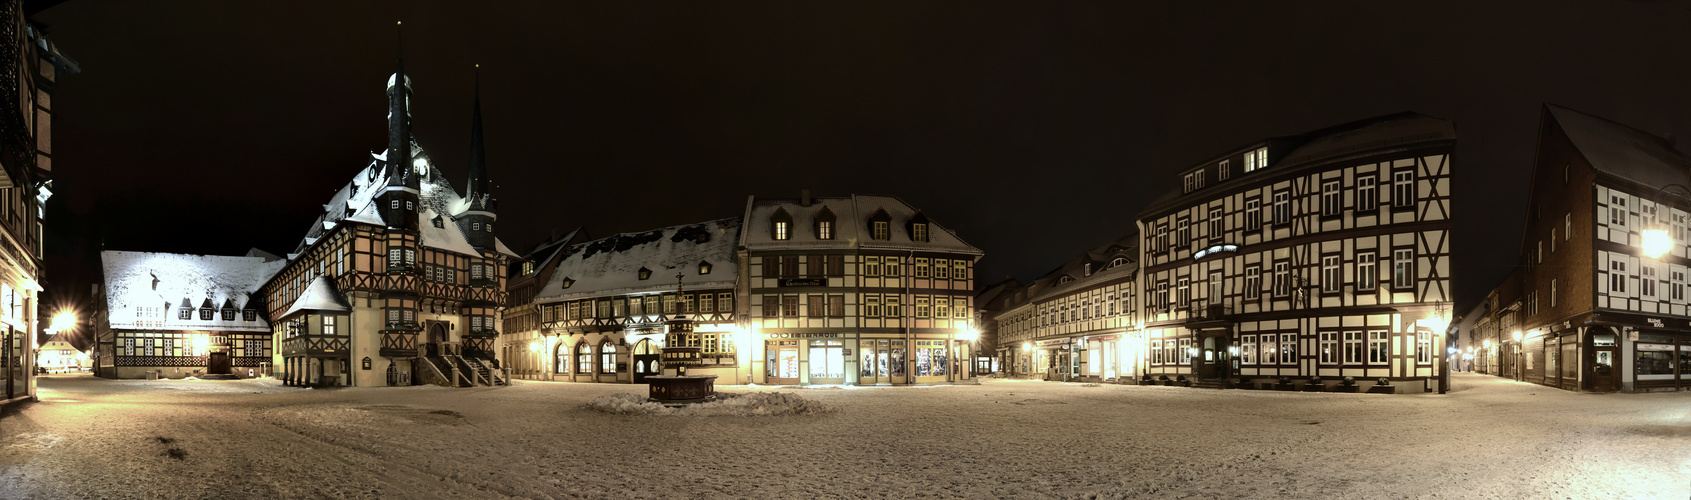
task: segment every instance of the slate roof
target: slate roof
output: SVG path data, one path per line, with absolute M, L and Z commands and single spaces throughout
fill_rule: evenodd
M 163 322 L 158 329 L 189 329 L 269 332 L 269 327 L 261 315 L 257 321 L 245 321 L 240 314 L 232 321 L 222 321 L 221 308 L 227 301 L 238 310 L 245 309 L 263 284 L 286 265 L 286 260 L 258 257 L 197 255 L 147 252 L 103 251 L 101 256 L 109 321 L 114 328 L 132 328 L 138 319 Z M 200 320 L 197 308 L 208 300 L 217 311 L 212 320 Z M 197 310 L 188 320 L 178 320 L 178 309 L 185 300 Z M 152 318 L 138 318 L 136 307 L 159 307 L 159 316 Z M 258 308 L 263 305 L 255 302 L 251 306 Z
M 1572 143 L 1596 170 L 1638 182 L 1648 186 L 1658 187 L 1674 184 L 1691 187 L 1691 160 L 1665 139 L 1613 121 L 1552 104 L 1545 104 L 1546 110 L 1566 133 Z
M 797 199 L 760 199 L 749 197 L 746 212 L 747 227 L 741 232 L 741 245 L 750 250 L 760 251 L 790 249 L 849 248 L 907 251 L 928 251 L 983 255 L 981 250 L 968 244 L 952 231 L 929 216 L 928 242 L 914 242 L 905 225 L 920 211 L 896 196 L 854 194 L 848 197 L 815 197 L 809 206 L 802 206 Z M 794 227 L 789 240 L 774 240 L 770 219 L 779 210 L 785 210 L 793 219 Z M 827 208 L 836 218 L 834 239 L 818 240 L 812 225 L 823 208 Z M 890 216 L 889 240 L 871 240 L 869 224 L 872 217 L 882 209 Z
M 673 226 L 644 232 L 622 233 L 605 238 L 562 248 L 556 257 L 561 259 L 548 281 L 536 295 L 535 302 L 633 293 L 674 291 L 677 284 L 675 274 L 683 274 L 687 290 L 733 288 L 737 277 L 736 242 L 741 238 L 741 218 L 728 218 L 692 224 Z M 703 261 L 712 263 L 712 272 L 706 275 L 698 274 L 698 264 Z M 639 279 L 638 272 L 642 267 L 651 270 L 651 276 L 645 280 Z M 569 288 L 562 287 L 565 279 L 574 282 Z
M 303 312 L 350 312 L 351 308 L 343 302 L 330 279 L 324 276 L 317 276 L 289 309 L 277 319 L 285 319 Z

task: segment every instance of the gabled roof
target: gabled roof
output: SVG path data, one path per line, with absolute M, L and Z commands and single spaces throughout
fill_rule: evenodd
M 1138 269 L 1137 256 L 1138 234 L 1134 232 L 1096 247 L 1066 261 L 1062 265 L 1029 283 L 1026 288 L 1030 290 L 1030 297 L 1020 303 L 1040 301 L 1054 296 L 1063 295 L 1103 282 L 1134 277 Z M 1117 257 L 1125 258 L 1127 262 L 1114 268 L 1107 267 Z M 1062 282 L 1064 276 L 1072 277 L 1074 281 Z M 1091 264 L 1091 275 L 1087 274 L 1087 264 Z
M 249 302 L 267 280 L 284 267 L 288 261 L 261 257 L 215 256 L 147 252 L 103 251 L 101 256 L 109 321 L 113 327 L 128 328 L 140 320 L 159 323 L 151 328 L 174 329 L 201 329 L 268 332 L 270 327 L 263 321 L 245 321 L 238 315 L 234 321 L 223 321 L 221 314 L 214 314 L 212 320 L 200 320 L 196 313 L 187 320 L 178 319 L 177 310 L 184 301 L 210 300 L 214 305 L 229 301 L 243 309 L 261 304 Z M 158 316 L 151 318 L 137 318 L 137 307 L 157 308 Z
M 1558 123 L 1573 144 L 1591 165 L 1599 171 L 1638 182 L 1648 186 L 1660 187 L 1671 184 L 1690 185 L 1688 174 L 1691 170 L 1691 160 L 1665 139 L 1613 121 L 1552 104 L 1545 104 L 1548 115 Z
M 737 269 L 735 251 L 742 229 L 741 218 L 729 218 L 693 224 L 674 226 L 644 232 L 626 233 L 562 248 L 557 257 L 561 260 L 535 298 L 536 302 L 618 294 L 674 291 L 677 284 L 674 274 L 682 274 L 687 290 L 730 288 L 736 283 Z M 699 275 L 697 267 L 702 260 L 712 263 L 711 274 Z M 642 266 L 654 271 L 649 279 L 639 280 L 638 271 Z M 571 280 L 571 287 L 563 287 L 564 280 Z
M 848 197 L 817 197 L 806 207 L 797 199 L 765 199 L 749 198 L 746 213 L 747 227 L 741 232 L 741 245 L 751 250 L 838 248 L 853 248 L 883 250 L 947 252 L 980 255 L 985 253 L 964 241 L 950 229 L 929 218 L 928 242 L 914 242 L 906 225 L 921 211 L 895 196 L 853 194 Z M 770 222 L 776 213 L 783 210 L 793 217 L 794 227 L 788 240 L 775 240 Z M 826 208 L 835 218 L 833 239 L 819 240 L 813 227 L 816 216 Z M 878 213 L 885 213 L 889 220 L 889 240 L 873 240 L 868 224 Z
M 318 276 L 309 285 L 304 292 L 286 312 L 277 319 L 285 319 L 303 312 L 350 312 L 350 308 L 335 289 L 333 283 L 326 276 Z

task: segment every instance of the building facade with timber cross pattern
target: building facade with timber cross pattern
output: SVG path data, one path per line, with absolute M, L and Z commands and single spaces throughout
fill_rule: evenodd
M 515 255 L 493 233 L 498 214 L 484 161 L 479 95 L 473 109 L 468 181 L 462 196 L 445 177 L 411 131 L 411 83 L 401 61 L 387 82 L 389 134 L 387 149 L 375 154 L 328 201 L 296 247 L 283 258 L 254 252 L 245 257 L 216 257 L 157 254 L 130 256 L 106 252 L 106 300 L 98 302 L 105 376 L 122 377 L 212 375 L 272 375 L 299 386 L 497 385 L 509 383 L 494 349 L 506 296 L 506 266 Z M 173 265 L 212 260 L 223 265 Z

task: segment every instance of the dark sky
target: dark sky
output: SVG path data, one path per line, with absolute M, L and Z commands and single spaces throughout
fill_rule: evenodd
M 53 135 L 57 194 L 48 205 L 49 301 L 82 296 L 97 275 L 98 248 L 239 255 L 251 246 L 278 253 L 292 249 L 329 197 L 386 144 L 384 82 L 395 66 L 394 20 L 404 20 L 406 67 L 414 82 L 414 132 L 443 170 L 461 186 L 465 174 L 474 64 L 480 63 L 488 164 L 501 205 L 499 235 L 523 252 L 556 228 L 586 227 L 595 237 L 742 214 L 747 195 L 882 193 L 901 196 L 985 251 L 980 281 L 1037 277 L 1083 249 L 1125 235 L 1144 202 L 1178 186 L 1173 171 L 1251 141 L 1408 109 L 1454 121 L 1460 136 L 1454 165 L 1458 299 L 1470 303 L 1501 279 L 1515 260 L 1541 102 L 1554 102 L 1661 134 L 1691 138 L 1691 5 L 1684 2 L 749 2 L 500 2 L 470 7 L 467 2 L 130 2 L 74 0 L 35 16 L 84 73 L 60 78 Z

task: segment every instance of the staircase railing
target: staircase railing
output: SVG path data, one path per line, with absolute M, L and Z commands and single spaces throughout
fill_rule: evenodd
M 432 361 L 426 358 L 418 358 L 424 361 L 423 365 L 428 367 L 428 371 L 434 374 L 439 382 L 434 382 L 436 385 L 451 386 L 452 382 Z

